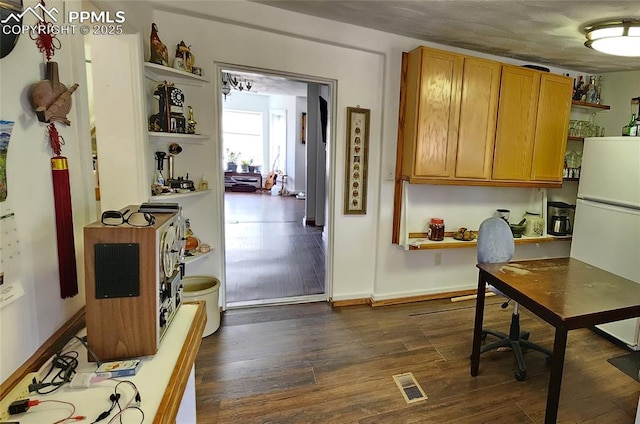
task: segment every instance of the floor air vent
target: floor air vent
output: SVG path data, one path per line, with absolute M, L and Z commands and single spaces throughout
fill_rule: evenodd
M 394 374 L 393 378 L 396 384 L 400 390 L 407 403 L 412 403 L 427 399 L 428 397 L 420 386 L 411 372 L 401 374 L 395 375 Z

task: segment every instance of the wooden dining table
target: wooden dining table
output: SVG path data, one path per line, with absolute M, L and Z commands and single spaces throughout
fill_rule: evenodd
M 568 331 L 640 316 L 640 284 L 572 258 L 557 258 L 490 264 L 478 264 L 479 271 L 477 299 L 471 360 L 471 376 L 478 376 L 479 369 L 486 284 L 490 284 L 548 323 L 555 327 L 555 336 L 550 371 L 545 417 L 545 424 L 556 423 L 560 396 L 564 362 Z

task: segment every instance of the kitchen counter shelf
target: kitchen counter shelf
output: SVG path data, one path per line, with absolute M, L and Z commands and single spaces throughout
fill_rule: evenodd
M 411 238 L 411 235 L 416 234 L 411 232 L 408 245 L 404 247 L 408 250 L 425 250 L 444 249 L 467 248 L 474 248 L 477 244 L 477 240 L 469 241 L 463 241 L 457 240 L 452 237 L 447 237 L 442 241 L 433 241 L 423 238 Z M 553 242 L 562 241 L 570 241 L 572 236 L 557 236 L 547 235 L 540 237 L 528 237 L 514 238 L 515 245 L 526 244 L 532 244 Z
M 573 100 L 572 101 L 572 106 L 579 108 L 582 108 L 594 111 L 597 111 L 610 110 L 610 106 L 608 105 L 599 104 L 584 102 Z
M 154 63 L 145 62 L 144 65 L 146 73 L 152 78 L 157 81 L 165 80 L 172 80 L 168 82 L 177 82 L 181 84 L 194 85 L 202 85 L 210 81 L 201 76 L 180 70 Z
M 185 193 L 170 193 L 158 195 L 151 196 L 149 200 L 151 202 L 162 202 L 175 199 L 181 198 L 192 197 L 202 195 L 206 193 L 211 192 L 211 188 L 206 190 L 198 190 L 192 191 Z

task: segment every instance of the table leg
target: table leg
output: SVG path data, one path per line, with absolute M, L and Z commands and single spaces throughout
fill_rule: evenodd
M 546 409 L 545 416 L 545 424 L 552 424 L 556 423 L 557 418 L 560 394 L 564 362 L 567 337 L 567 330 L 558 326 L 556 329 L 553 353 L 551 358 L 552 362 L 551 366 Z
M 480 353 L 482 333 L 483 317 L 485 298 L 485 291 L 486 287 L 485 283 L 484 274 L 482 270 L 479 271 L 477 294 L 476 301 L 476 308 L 471 359 L 471 375 L 475 377 L 478 373 L 479 367 Z

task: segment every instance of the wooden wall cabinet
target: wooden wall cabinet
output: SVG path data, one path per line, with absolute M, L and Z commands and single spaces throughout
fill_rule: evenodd
M 535 186 L 558 187 L 562 184 L 562 168 L 571 106 L 572 78 L 498 62 L 422 47 L 407 53 L 403 73 L 399 126 L 397 178 L 411 183 L 531 187 Z
M 566 77 L 509 65 L 503 65 L 501 81 L 501 89 L 497 123 L 492 180 L 497 181 L 512 182 L 516 185 L 531 186 L 541 185 L 548 186 L 559 186 L 562 181 L 562 171 L 571 105 L 572 79 Z
M 448 178 L 453 176 L 460 107 L 460 88 L 462 76 L 463 56 L 456 54 L 424 48 L 418 48 L 409 53 L 406 83 L 405 140 L 402 167 L 402 175 L 409 177 L 410 182 L 417 182 L 421 179 L 433 177 Z
M 407 54 L 404 94 L 405 101 L 401 132 L 403 132 L 400 165 L 402 178 L 412 183 L 445 183 L 465 178 L 487 180 L 490 176 L 496 114 L 499 90 L 500 64 L 496 62 L 423 47 L 419 47 Z
M 573 87 L 573 82 L 572 78 L 554 74 L 542 74 L 536 123 L 535 138 L 531 176 L 531 181 L 545 181 L 562 182 L 562 175 L 572 103 L 571 99 Z

